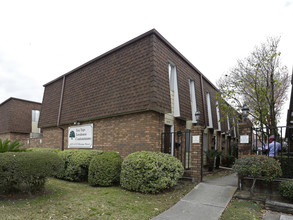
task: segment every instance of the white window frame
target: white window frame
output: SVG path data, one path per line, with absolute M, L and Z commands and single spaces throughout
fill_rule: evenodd
M 235 118 L 233 118 L 233 122 L 234 130 L 234 136 L 236 139 L 237 136 L 236 131 L 236 127 Z
M 180 117 L 180 112 L 179 95 L 178 89 L 177 74 L 176 65 L 172 64 L 174 63 L 169 62 L 168 68 L 169 70 L 169 75 L 170 91 L 174 91 L 174 117 Z
M 228 114 L 227 116 L 227 121 L 228 131 L 230 131 L 230 122 Z
M 195 87 L 195 82 L 194 80 L 190 80 L 189 82 L 190 90 L 191 108 L 192 112 L 192 123 L 197 123 L 197 121 L 195 117 L 195 113 L 197 112 L 196 94 Z
M 32 121 L 34 122 L 38 122 L 39 120 L 40 114 L 40 110 L 32 110 Z
M 208 92 L 206 92 L 206 96 L 208 111 L 208 119 L 209 123 L 208 127 L 210 128 L 214 128 L 213 127 L 212 113 L 211 104 L 210 93 Z
M 220 111 L 218 101 L 216 101 L 216 108 L 217 116 L 218 126 L 218 130 L 221 131 L 221 127 L 220 116 Z

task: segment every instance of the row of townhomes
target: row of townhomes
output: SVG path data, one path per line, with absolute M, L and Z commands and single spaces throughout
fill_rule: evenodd
M 0 104 L 0 138 L 18 139 L 25 143 L 27 147 L 46 147 L 63 149 L 74 148 L 85 148 L 117 151 L 124 157 L 133 152 L 142 150 L 169 153 L 183 160 L 186 168 L 192 166 L 190 160 L 196 163 L 202 163 L 202 156 L 198 156 L 196 160 L 186 155 L 192 151 L 200 155 L 209 149 L 218 149 L 230 151 L 232 142 L 237 141 L 237 127 L 233 118 L 224 117 L 217 104 L 216 95 L 218 90 L 206 77 L 157 31 L 153 29 L 97 57 L 44 85 L 43 104 L 12 98 Z M 200 147 L 197 152 L 191 149 L 191 145 L 198 143 Z

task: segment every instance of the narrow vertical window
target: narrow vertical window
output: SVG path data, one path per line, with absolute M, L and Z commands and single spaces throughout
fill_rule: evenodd
M 228 131 L 230 131 L 230 120 L 228 114 L 227 116 L 227 121 Z
M 34 122 L 38 122 L 39 121 L 40 111 L 38 110 L 32 110 L 32 121 Z
M 38 110 L 32 110 L 32 118 L 31 133 L 32 133 L 31 137 L 35 137 L 36 136 L 32 134 L 40 133 L 40 128 L 38 128 L 38 124 L 40 113 L 40 111 Z
M 192 123 L 197 123 L 196 119 L 195 118 L 195 114 L 197 110 L 196 100 L 195 85 L 195 81 L 191 80 L 190 81 L 190 96 L 191 102 L 192 118 Z
M 217 116 L 218 126 L 218 130 L 221 131 L 221 124 L 220 119 L 221 121 L 220 116 L 219 104 L 217 100 L 216 103 L 216 108 Z
M 208 127 L 211 128 L 213 128 L 212 113 L 211 105 L 210 94 L 208 91 L 206 94 L 207 103 L 208 111 L 208 119 L 209 123 Z
M 178 89 L 177 75 L 176 66 L 170 63 L 169 64 L 169 78 L 170 86 L 171 104 L 172 112 L 174 116 L 175 117 L 179 117 L 180 115 L 179 96 Z
M 233 118 L 233 122 L 234 130 L 234 136 L 236 139 L 237 134 L 236 131 L 236 127 L 235 118 Z

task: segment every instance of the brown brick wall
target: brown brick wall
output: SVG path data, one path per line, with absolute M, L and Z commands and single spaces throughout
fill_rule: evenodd
M 164 113 L 171 112 L 168 66 L 169 61 L 176 65 L 177 72 L 181 120 L 192 120 L 191 110 L 189 80 L 195 80 L 195 85 L 197 106 L 201 114 L 200 124 L 204 126 L 204 117 L 207 124 L 207 106 L 203 107 L 203 103 L 206 103 L 206 92 L 210 91 L 214 129 L 218 128 L 216 113 L 216 97 L 217 89 L 203 76 L 203 93 L 202 95 L 201 73 L 168 42 L 157 31 L 150 31 L 143 35 L 81 66 L 65 75 L 65 84 L 61 117 L 61 125 L 73 123 L 75 121 L 87 121 L 95 119 L 146 110 L 152 110 Z M 61 77 L 45 85 L 43 105 L 39 126 L 44 127 L 55 126 L 57 122 L 59 105 L 63 78 Z M 225 128 L 224 122 L 222 127 Z
M 10 111 L 12 102 L 8 101 L 6 102 L 1 104 L 0 107 L 0 134 L 3 133 L 8 133 L 10 130 L 9 121 L 10 123 Z
M 108 116 L 149 109 L 150 105 L 149 96 L 150 98 L 150 90 L 149 86 L 150 82 L 151 64 L 153 54 L 149 36 L 131 44 L 97 60 L 71 73 L 66 76 L 61 117 L 61 124 L 66 124 L 71 123 L 77 120 L 82 121 L 86 121 Z M 62 78 L 46 86 L 44 96 L 44 106 L 42 110 L 40 124 L 43 127 L 51 125 L 56 125 L 57 120 L 62 80 Z
M 94 145 L 93 149 L 96 149 L 106 151 L 116 151 L 120 153 L 122 157 L 124 157 L 133 152 L 145 150 L 148 151 L 160 151 L 160 134 L 163 130 L 163 122 L 164 120 L 163 115 L 152 111 L 148 111 L 146 112 L 129 114 L 127 115 L 106 118 L 93 121 L 89 121 L 84 123 L 85 124 L 93 123 L 94 135 Z M 55 127 L 53 128 L 43 128 L 43 147 L 52 147 L 61 149 L 61 129 Z M 64 148 L 68 150 L 68 128 L 66 125 L 64 135 Z M 70 126 L 75 126 L 71 124 Z
M 0 139 L 4 140 L 9 139 L 10 141 L 10 133 L 3 133 L 1 134 L 0 135 Z
M 171 112 L 170 101 L 170 95 L 169 80 L 168 65 L 169 61 L 176 65 L 178 86 L 179 95 L 180 111 L 181 117 L 184 119 L 191 120 L 191 105 L 190 96 L 189 79 L 195 80 L 196 99 L 199 110 L 203 113 L 202 104 L 201 94 L 200 79 L 200 75 L 193 69 L 177 54 L 160 39 L 154 35 L 154 42 L 155 64 L 154 62 L 155 67 L 156 91 L 156 98 L 158 105 L 165 106 L 167 112 Z
M 10 98 L 0 105 L 0 133 L 8 133 L 6 132 L 15 133 L 25 133 L 29 134 L 31 132 L 32 114 L 32 110 L 40 110 L 41 108 L 41 104 L 39 103 L 23 100 L 14 98 Z
M 239 137 L 238 144 L 238 157 L 240 157 L 251 154 L 252 152 L 252 140 L 251 125 L 248 123 L 239 123 L 239 135 L 249 135 L 249 143 L 240 143 L 240 139 Z
M 44 125 L 48 126 L 52 126 L 57 124 L 58 114 L 60 102 L 62 83 L 62 79 L 57 81 L 56 81 L 48 86 L 45 87 L 41 112 L 39 122 L 39 127 L 43 127 Z
M 200 143 L 192 143 L 191 148 L 191 165 L 190 170 L 185 170 L 184 176 L 186 177 L 190 177 L 195 182 L 201 182 L 202 180 L 202 176 L 203 156 L 203 147 L 202 149 L 203 138 L 202 133 L 203 131 L 201 126 L 194 126 L 192 130 L 192 135 L 200 136 Z

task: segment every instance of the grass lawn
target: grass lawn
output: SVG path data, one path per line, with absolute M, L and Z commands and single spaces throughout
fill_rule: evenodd
M 75 183 L 49 178 L 46 184 L 46 191 L 42 194 L 31 196 L 18 195 L 6 196 L 0 195 L 0 219 L 10 220 L 11 219 L 39 219 L 71 219 L 75 220 L 84 219 L 137 219 L 141 220 L 145 219 L 149 219 L 155 216 L 174 205 L 178 201 L 193 188 L 195 187 L 195 184 L 181 182 L 175 187 L 157 195 L 144 194 L 127 191 L 118 186 L 112 187 L 92 187 L 84 183 Z
M 251 201 L 241 200 L 233 200 L 229 205 L 224 212 L 221 217 L 221 220 L 253 220 L 262 219 L 262 206 L 257 203 Z

